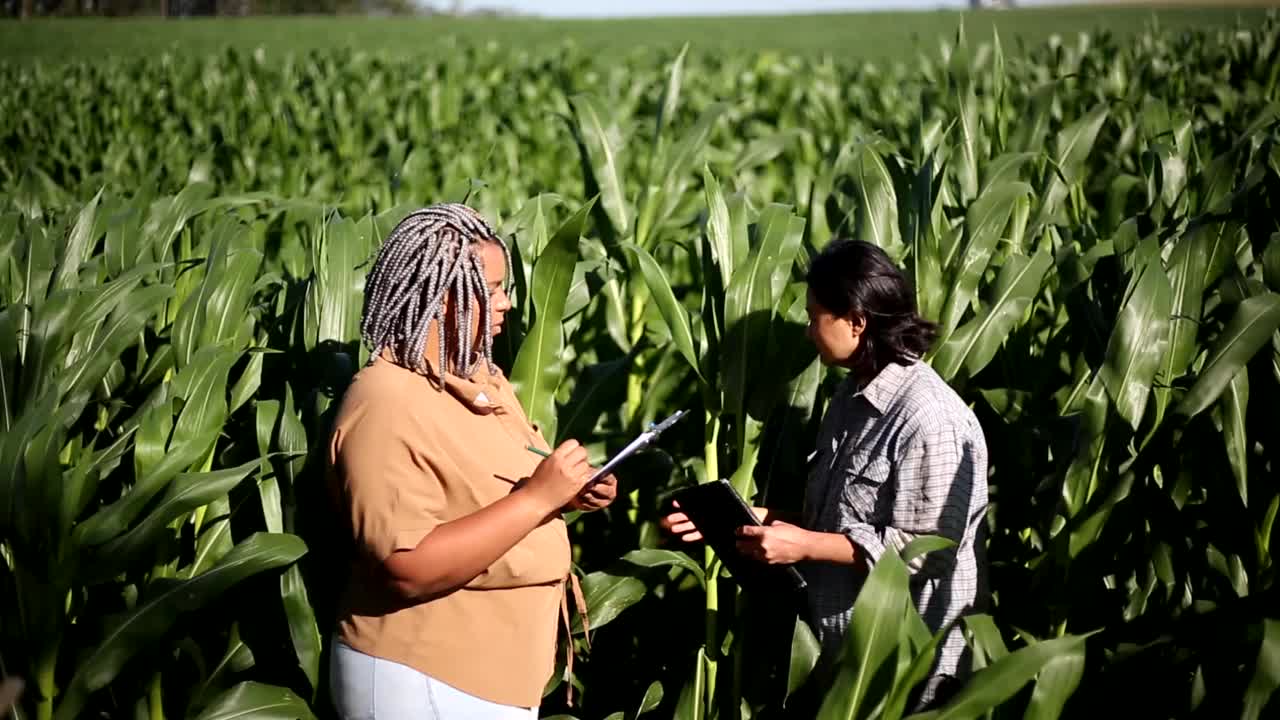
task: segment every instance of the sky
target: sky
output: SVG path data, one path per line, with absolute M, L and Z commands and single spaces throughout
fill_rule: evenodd
M 500 7 L 524 13 L 550 17 L 618 17 L 627 16 L 751 14 L 831 12 L 886 9 L 931 9 L 941 7 L 968 7 L 968 0 L 464 0 L 463 8 Z M 1018 4 L 1030 4 L 1023 0 Z

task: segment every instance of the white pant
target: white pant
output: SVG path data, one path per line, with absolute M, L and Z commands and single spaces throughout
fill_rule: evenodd
M 538 709 L 497 704 L 471 695 L 402 664 L 361 653 L 335 639 L 329 670 L 332 700 L 336 711 L 343 720 L 529 720 L 537 718 Z

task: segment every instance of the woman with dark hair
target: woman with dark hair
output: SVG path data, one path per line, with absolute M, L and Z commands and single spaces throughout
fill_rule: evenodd
M 985 571 L 981 533 L 987 504 L 987 448 L 976 416 L 950 386 L 922 359 L 936 337 L 936 327 L 918 314 L 910 282 L 881 249 L 867 242 L 844 240 L 831 242 L 813 260 L 807 272 L 809 321 L 807 332 L 823 363 L 849 369 L 826 409 L 815 451 L 810 457 L 803 513 L 789 522 L 770 509 L 755 508 L 765 526 L 740 528 L 739 552 L 766 564 L 795 564 L 806 576 L 809 619 L 823 648 L 815 673 L 830 674 L 842 645 L 855 600 L 869 570 L 885 552 L 898 552 L 917 536 L 934 535 L 954 540 L 955 546 L 911 562 L 911 591 L 917 608 L 933 632 L 984 605 Z M 941 644 L 930 677 L 916 693 L 915 711 L 937 706 L 954 690 L 970 668 L 960 624 L 954 624 Z M 702 539 L 694 526 L 678 509 L 661 520 L 664 528 L 688 541 Z

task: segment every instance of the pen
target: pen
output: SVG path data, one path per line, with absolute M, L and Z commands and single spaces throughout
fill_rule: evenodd
M 549 457 L 550 453 L 537 448 L 530 445 L 526 447 L 526 449 L 544 458 Z

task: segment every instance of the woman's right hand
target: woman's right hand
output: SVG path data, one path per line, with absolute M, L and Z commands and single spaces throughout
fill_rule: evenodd
M 569 439 L 560 444 L 550 455 L 542 460 L 524 485 L 525 490 L 538 499 L 539 503 L 547 509 L 548 513 L 556 512 L 577 497 L 589 480 L 593 472 L 588 460 L 587 449 L 575 440 Z

